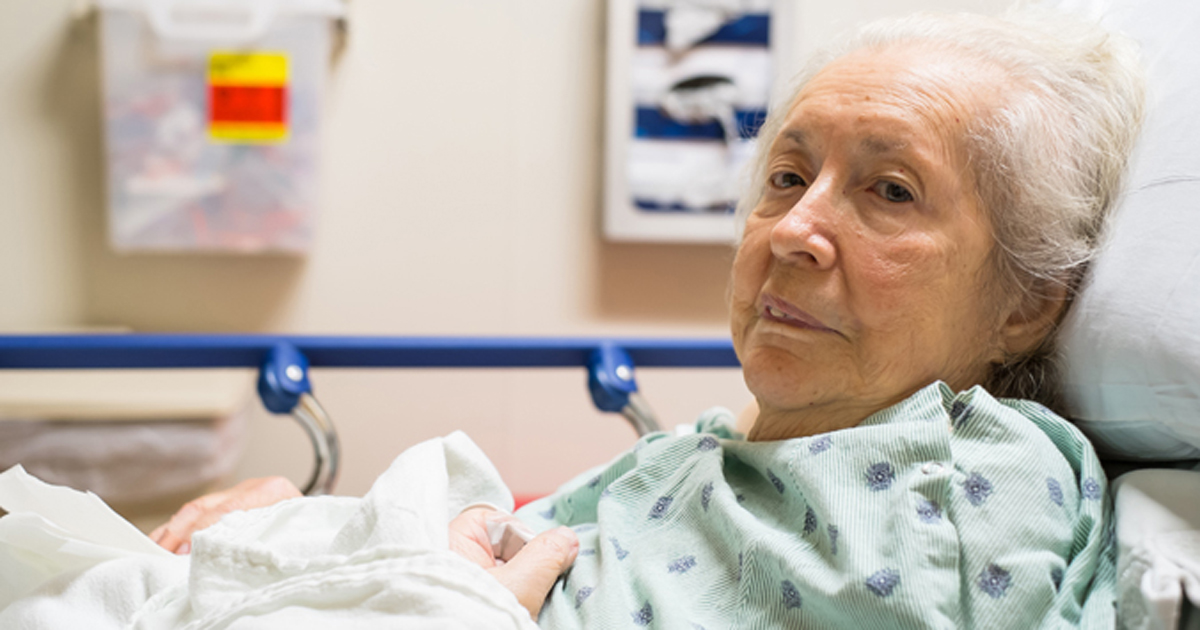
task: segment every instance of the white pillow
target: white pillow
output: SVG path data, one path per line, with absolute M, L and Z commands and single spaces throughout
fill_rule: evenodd
M 1125 459 L 1160 460 L 1200 458 L 1200 36 L 1200 3 L 1165 0 L 1062 0 L 1058 6 L 1098 19 L 1108 29 L 1123 32 L 1140 42 L 1148 80 L 1148 117 L 1136 150 L 1124 198 L 1116 210 L 1108 244 L 1092 268 L 1091 277 L 1065 326 L 1062 339 L 1066 360 L 1065 381 L 1069 412 L 1104 455 Z

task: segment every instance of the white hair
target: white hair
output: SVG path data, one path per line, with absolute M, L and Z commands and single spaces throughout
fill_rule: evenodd
M 922 14 L 873 22 L 839 43 L 818 53 L 794 80 L 785 100 L 775 105 L 764 124 L 749 174 L 751 185 L 738 204 L 739 226 L 763 197 L 770 144 L 781 128 L 791 104 L 805 84 L 830 62 L 851 52 L 912 45 L 943 52 L 995 69 L 1010 80 L 1002 97 L 968 126 L 966 141 L 968 163 L 997 244 L 992 267 L 1003 290 L 1037 297 L 1054 285 L 1066 288 L 1069 301 L 1099 247 L 1103 228 L 1118 196 L 1126 166 L 1143 117 L 1144 85 L 1135 42 L 1091 24 L 1045 9 L 1025 5 L 1002 16 Z M 1039 348 L 1028 355 L 1009 358 L 986 383 L 993 394 L 1037 399 L 1055 406 L 1058 390 L 1053 365 L 1053 332 Z

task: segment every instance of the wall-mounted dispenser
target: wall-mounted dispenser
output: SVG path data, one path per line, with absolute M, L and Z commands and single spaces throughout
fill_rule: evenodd
M 110 244 L 120 252 L 304 252 L 310 247 L 317 211 L 322 87 L 330 66 L 334 21 L 344 15 L 342 0 L 99 0 Z

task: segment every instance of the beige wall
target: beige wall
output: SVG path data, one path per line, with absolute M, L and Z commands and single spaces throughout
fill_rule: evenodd
M 108 251 L 105 240 L 95 22 L 72 17 L 73 0 L 0 1 L 0 329 L 17 330 L 78 325 L 117 325 L 142 330 L 424 335 L 726 335 L 724 293 L 731 252 L 725 247 L 605 244 L 599 236 L 604 9 L 602 0 L 353 0 L 347 45 L 333 70 L 327 97 L 322 206 L 316 242 L 307 258 L 161 255 L 119 256 Z M 463 427 L 490 454 L 517 492 L 545 492 L 586 466 L 603 462 L 634 439 L 622 420 L 593 411 L 577 371 L 427 372 L 322 370 L 314 376 L 317 392 L 343 432 L 345 463 L 340 492 L 361 494 L 397 452 L 421 439 Z M 736 370 L 645 371 L 639 376 L 647 396 L 669 423 L 684 421 L 711 404 L 741 407 L 750 399 Z M 876 15 L 925 8 L 987 9 L 985 0 L 862 0 L 851 2 L 797 1 L 797 49 L 806 53 L 831 32 Z M 256 410 L 241 476 L 282 472 L 300 481 L 307 473 L 309 453 L 299 429 Z

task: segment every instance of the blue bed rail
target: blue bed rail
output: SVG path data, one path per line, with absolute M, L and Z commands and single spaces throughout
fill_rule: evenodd
M 739 367 L 729 339 L 420 337 L 157 334 L 102 334 L 98 335 L 0 335 L 0 369 L 141 368 L 190 368 L 259 367 L 269 350 L 284 343 L 302 351 L 312 367 L 471 368 L 552 367 L 586 367 L 592 352 L 603 347 L 622 347 L 639 367 Z
M 585 367 L 588 371 L 588 387 L 597 408 L 624 414 L 640 435 L 658 429 L 657 421 L 638 393 L 633 367 L 736 367 L 740 366 L 728 339 L 404 337 L 168 334 L 92 334 L 88 335 L 0 335 L 0 369 L 258 368 L 258 391 L 264 406 L 274 413 L 292 414 L 308 433 L 316 456 L 313 473 L 304 490 L 306 494 L 330 492 L 335 482 L 340 458 L 336 431 L 328 415 L 313 396 L 309 368 L 454 368 Z

